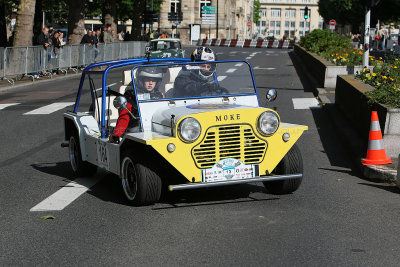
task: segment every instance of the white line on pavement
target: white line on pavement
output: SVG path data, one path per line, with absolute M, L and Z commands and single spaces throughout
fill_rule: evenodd
M 249 59 L 252 59 L 252 57 L 246 57 L 247 61 Z
M 239 63 L 235 64 L 235 66 L 239 67 L 243 65 L 243 63 Z
M 233 68 L 231 68 L 227 70 L 226 73 L 231 73 L 237 70 Z
M 42 107 L 31 111 L 26 113 L 23 114 L 25 115 L 38 115 L 49 114 L 55 112 L 64 108 L 72 105 L 76 103 L 72 102 L 57 102 L 59 103 L 55 103 L 48 105 Z
M 1 110 L 10 106 L 17 105 L 21 103 L 9 103 L 7 104 L 0 104 L 0 110 Z
M 218 75 L 217 80 L 220 81 L 224 80 L 227 76 L 219 76 Z
M 35 206 L 29 210 L 32 211 L 58 211 L 62 210 L 83 194 L 99 181 L 102 177 L 91 177 L 87 178 L 78 178 L 74 181 L 71 182 Z
M 314 98 L 293 98 L 292 100 L 294 107 L 294 109 L 306 109 L 318 107 L 319 109 L 319 102 Z
M 270 67 L 266 68 L 262 68 L 262 67 L 257 66 L 252 69 L 255 69 L 270 70 L 274 70 L 277 68 Z

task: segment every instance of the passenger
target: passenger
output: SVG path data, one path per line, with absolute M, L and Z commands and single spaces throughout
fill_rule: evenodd
M 137 92 L 138 96 L 138 100 L 152 99 L 156 99 L 163 98 L 162 93 L 158 89 L 160 85 L 163 75 L 162 70 L 152 67 L 146 67 L 138 70 L 136 85 Z M 113 132 L 109 137 L 109 141 L 115 143 L 119 143 L 119 138 L 123 136 L 126 131 L 131 132 L 138 132 L 139 122 L 138 120 L 134 120 L 126 109 L 121 109 L 119 112 L 119 116 L 117 121 L 116 126 Z M 138 117 L 138 108 L 136 103 L 136 99 L 135 92 L 132 86 L 128 86 L 124 96 L 128 99 L 127 108 L 135 117 Z
M 211 63 L 203 63 L 205 64 L 194 65 L 190 65 L 181 69 L 174 82 L 174 97 L 189 97 L 194 96 L 209 95 L 213 91 L 218 90 L 218 86 L 215 75 L 216 65 Z M 195 62 L 208 61 L 215 61 L 216 59 L 215 53 L 208 47 L 197 47 L 191 55 L 191 61 Z

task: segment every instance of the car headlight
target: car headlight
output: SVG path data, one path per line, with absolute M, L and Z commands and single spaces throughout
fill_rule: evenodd
M 178 132 L 181 138 L 186 142 L 193 142 L 200 136 L 201 130 L 201 126 L 199 122 L 195 118 L 189 117 L 184 119 L 183 119 L 178 126 Z
M 259 116 L 258 121 L 258 129 L 261 134 L 265 136 L 269 136 L 275 133 L 279 127 L 279 119 L 277 115 L 274 112 L 270 111 L 265 111 Z

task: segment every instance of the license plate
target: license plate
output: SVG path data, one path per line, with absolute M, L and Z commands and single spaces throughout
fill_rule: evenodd
M 237 159 L 231 158 L 227 158 L 221 160 L 215 164 L 212 168 L 202 170 L 202 178 L 203 182 L 214 182 L 234 180 L 253 178 L 256 176 L 256 169 L 257 165 L 246 165 L 241 161 Z

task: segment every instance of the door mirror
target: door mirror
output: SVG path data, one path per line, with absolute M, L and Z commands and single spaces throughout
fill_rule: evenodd
M 274 101 L 277 97 L 277 91 L 274 89 L 270 89 L 267 91 L 266 98 L 268 102 L 270 102 Z
M 125 109 L 127 106 L 127 99 L 125 97 L 121 96 L 117 96 L 114 100 L 113 103 L 114 107 L 118 109 L 118 110 Z

